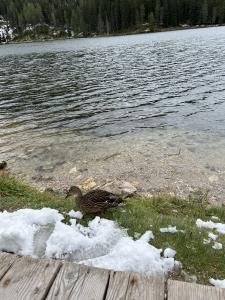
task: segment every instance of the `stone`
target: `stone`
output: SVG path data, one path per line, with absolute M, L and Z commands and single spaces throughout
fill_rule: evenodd
M 136 187 L 134 187 L 131 183 L 124 181 L 121 182 L 121 181 L 116 180 L 109 183 L 108 183 L 101 187 L 103 189 L 109 192 L 116 194 L 121 194 L 125 196 L 130 196 L 134 195 L 137 191 Z
M 119 187 L 121 190 L 121 194 L 128 195 L 132 195 L 136 193 L 137 191 L 136 187 L 134 187 L 131 183 L 127 182 L 122 182 L 120 186 Z
M 87 178 L 83 181 L 82 181 L 80 185 L 81 189 L 88 190 L 95 188 L 97 185 L 93 178 L 89 177 L 91 178 Z

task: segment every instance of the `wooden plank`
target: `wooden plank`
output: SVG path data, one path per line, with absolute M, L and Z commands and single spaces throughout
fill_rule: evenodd
M 225 298 L 225 290 L 209 286 L 178 281 L 172 280 L 168 280 L 168 300 L 220 300 L 224 300 Z
M 131 273 L 130 275 L 127 292 L 125 300 L 140 300 L 138 299 L 145 300 L 164 300 L 165 293 L 164 291 L 165 287 L 164 278 L 152 277 L 149 278 L 137 273 Z
M 55 299 L 69 299 L 69 297 L 80 275 L 82 277 L 82 268 L 80 271 L 80 265 L 72 263 L 65 262 L 57 275 L 57 276 L 50 290 L 46 299 L 46 300 Z M 85 272 L 83 269 L 83 273 L 85 274 Z M 85 269 L 88 270 L 88 268 Z M 84 277 L 82 280 L 83 281 Z
M 93 268 L 87 268 L 89 269 L 82 273 L 79 273 L 79 278 L 80 280 L 82 274 L 83 276 L 83 280 L 82 282 L 78 280 L 75 285 L 74 288 L 71 293 L 70 298 L 70 299 L 77 300 L 102 300 L 104 299 L 108 283 L 109 276 L 109 272 L 110 271 L 101 269 Z
M 124 272 L 119 272 L 111 271 L 110 274 L 110 278 L 106 296 L 106 300 L 124 300 L 126 297 L 127 290 L 130 276 L 130 273 Z
M 8 271 L 15 261 L 19 259 L 19 257 L 15 255 L 13 255 L 8 253 L 0 252 L 0 281 L 6 273 Z
M 20 260 L 16 261 L 2 279 L 0 283 L 0 291 L 1 299 L 7 300 L 11 300 L 18 299 L 16 300 L 44 299 L 58 272 L 60 267 L 61 267 L 61 263 L 57 261 L 44 259 L 42 260 L 35 259 L 28 257 L 22 257 Z

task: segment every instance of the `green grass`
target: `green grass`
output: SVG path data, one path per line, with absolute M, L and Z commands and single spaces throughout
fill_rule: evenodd
M 41 192 L 19 181 L 12 177 L 8 176 L 0 176 L 0 211 L 6 210 L 8 211 L 12 211 L 23 208 L 29 208 L 38 209 L 46 207 L 54 208 L 58 210 L 62 213 L 67 212 L 74 208 L 74 201 L 71 199 L 65 199 L 61 197 L 57 197 L 49 193 Z
M 213 243 L 204 246 L 203 239 L 207 238 L 209 230 L 197 228 L 195 224 L 197 217 L 205 220 L 209 220 L 211 216 L 218 216 L 223 224 L 225 221 L 225 207 L 213 207 L 208 205 L 205 197 L 198 193 L 186 200 L 175 197 L 170 197 L 165 195 L 159 196 L 149 199 L 133 198 L 129 199 L 125 205 L 111 210 L 106 213 L 105 217 L 109 219 L 116 220 L 122 227 L 127 228 L 129 235 L 134 237 L 136 233 L 142 234 L 147 230 L 152 230 L 155 237 L 152 241 L 153 245 L 159 248 L 171 247 L 177 251 L 176 259 L 181 261 L 184 271 L 191 275 L 196 275 L 199 283 L 208 283 L 208 279 L 212 277 L 220 279 L 225 279 L 225 250 L 216 250 L 212 248 Z M 36 209 L 44 207 L 49 207 L 54 208 L 65 214 L 72 209 L 76 209 L 75 205 L 72 199 L 65 199 L 61 197 L 55 197 L 48 193 L 42 193 L 24 184 L 9 176 L 0 176 L 0 210 L 4 210 L 11 211 L 22 208 L 32 208 Z M 159 228 L 172 225 L 185 231 L 184 233 L 179 232 L 174 234 L 170 233 L 160 233 Z M 221 242 L 225 247 L 225 235 L 214 232 L 219 235 L 218 242 Z M 83 224 L 87 223 L 94 216 L 86 216 L 82 221 Z M 171 274 L 172 277 L 182 279 L 181 274 Z M 64 220 L 68 221 L 68 217 Z

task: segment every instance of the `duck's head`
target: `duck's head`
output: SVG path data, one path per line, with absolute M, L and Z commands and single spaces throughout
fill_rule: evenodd
M 75 199 L 80 198 L 82 197 L 82 193 L 79 187 L 75 186 L 71 186 L 67 192 L 66 197 L 67 198 L 73 196 Z

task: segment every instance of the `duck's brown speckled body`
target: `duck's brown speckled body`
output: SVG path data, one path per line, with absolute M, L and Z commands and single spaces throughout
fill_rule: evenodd
M 77 187 L 76 186 L 72 186 L 69 190 L 67 194 L 67 198 L 68 196 L 72 196 L 75 198 L 76 204 L 79 210 L 80 210 L 84 213 L 104 213 L 107 209 L 118 206 L 119 204 L 123 202 L 122 198 L 119 196 L 109 192 L 103 190 L 97 189 L 89 192 L 84 195 L 83 196 L 81 190 Z

